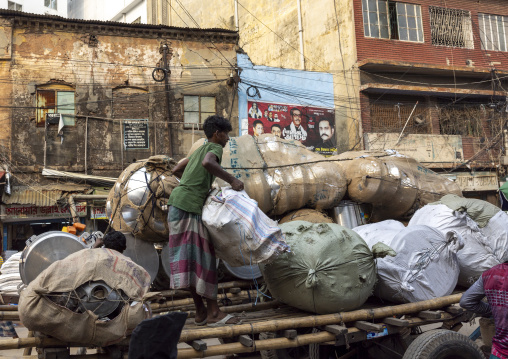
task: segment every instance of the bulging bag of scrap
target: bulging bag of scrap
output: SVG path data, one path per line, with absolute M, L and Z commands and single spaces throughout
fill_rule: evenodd
M 269 262 L 282 253 L 289 251 L 289 247 L 285 242 L 284 237 L 276 222 L 267 217 L 259 208 L 256 201 L 250 198 L 245 191 L 236 191 L 227 187 L 212 192 L 207 199 L 203 208 L 202 219 L 208 231 L 218 258 L 222 259 L 232 266 L 242 266 Z
M 63 341 L 93 346 L 106 346 L 116 343 L 129 335 L 140 322 L 148 317 L 149 313 L 144 303 L 151 282 L 150 275 L 142 268 L 118 252 L 107 249 L 84 249 L 50 265 L 34 280 L 20 292 L 19 305 L 19 314 L 22 322 L 30 331 L 38 331 Z
M 274 261 L 261 267 L 266 282 L 273 297 L 287 304 L 300 309 L 321 314 L 326 314 L 352 310 L 356 309 L 362 305 L 372 293 L 376 282 L 376 269 L 375 258 L 393 252 L 390 248 L 381 243 L 371 251 L 363 239 L 355 232 L 347 228 L 334 223 L 321 223 L 317 224 L 304 221 L 294 221 L 285 223 L 280 226 L 292 251 L 282 255 Z
M 122 172 L 109 194 L 106 205 L 106 210 L 112 226 L 116 231 L 130 232 L 138 239 L 153 242 L 160 242 L 167 241 L 169 233 L 167 225 L 167 212 L 165 208 L 172 190 L 178 186 L 178 181 L 171 171 L 175 164 L 174 160 L 166 156 L 158 155 L 131 164 Z
M 342 169 L 337 163 L 327 162 L 325 157 L 315 152 L 309 150 L 297 140 L 285 140 L 271 134 L 266 134 L 255 137 L 248 135 L 231 138 L 224 150 L 222 161 L 222 167 L 245 183 L 245 190 L 252 199 L 256 200 L 261 210 L 268 215 L 280 215 L 292 210 L 297 210 L 303 208 L 326 209 L 336 207 L 344 197 L 347 187 L 346 178 Z M 225 182 L 218 179 L 219 186 L 226 186 Z
M 465 286 L 469 286 L 476 281 L 483 272 L 498 264 L 508 260 L 508 215 L 489 203 L 484 201 L 469 199 L 451 195 L 446 195 L 438 202 L 427 205 L 417 211 L 409 222 L 409 226 L 425 224 L 435 228 L 444 233 L 451 230 L 456 231 L 463 238 L 464 248 L 457 253 L 460 269 L 458 284 Z
M 421 301 L 435 298 L 451 294 L 456 285 L 460 271 L 456 253 L 464 246 L 461 237 L 454 231 L 447 232 L 446 236 L 436 229 L 428 226 L 420 225 L 405 228 L 402 223 L 390 220 L 380 222 L 357 227 L 352 229 L 359 234 L 371 248 L 377 243 L 380 242 L 390 247 L 396 252 L 396 256 L 377 259 L 378 273 L 378 282 L 374 291 L 375 295 L 386 300 L 404 303 Z
M 413 158 L 399 154 L 394 151 L 375 152 L 365 151 L 350 151 L 326 159 L 332 162 L 337 162 L 343 169 L 348 180 L 348 194 L 351 200 L 361 203 L 368 203 L 373 205 L 372 220 L 377 221 L 388 219 L 395 219 L 408 218 L 416 210 L 424 205 L 438 200 L 444 195 L 449 193 L 462 194 L 459 186 L 454 182 L 437 174 L 433 171 L 426 168 Z

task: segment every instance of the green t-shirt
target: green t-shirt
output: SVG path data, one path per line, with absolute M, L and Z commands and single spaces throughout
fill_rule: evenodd
M 215 177 L 211 174 L 203 167 L 202 162 L 207 153 L 211 152 L 217 156 L 220 165 L 222 159 L 223 149 L 221 145 L 210 142 L 206 142 L 189 157 L 189 161 L 182 176 L 179 186 L 174 189 L 171 194 L 169 199 L 168 204 L 190 213 L 201 214 L 204 203 Z

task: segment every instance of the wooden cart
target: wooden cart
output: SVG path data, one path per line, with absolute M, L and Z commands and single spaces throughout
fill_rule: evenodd
M 223 311 L 241 316 L 242 323 L 218 328 L 199 327 L 194 324 L 191 298 L 186 297 L 187 291 L 164 291 L 165 299 L 151 305 L 154 314 L 177 310 L 189 312 L 189 318 L 181 334 L 178 358 L 199 358 L 220 355 L 236 355 L 259 352 L 262 358 L 363 358 L 447 359 L 460 358 L 484 358 L 483 354 L 473 341 L 458 332 L 463 323 L 470 321 L 473 315 L 457 305 L 462 294 L 458 293 L 452 295 L 414 303 L 395 305 L 371 302 L 358 310 L 324 315 L 313 315 L 274 301 L 254 302 L 258 292 L 248 288 L 249 282 L 220 283 L 219 291 Z M 35 347 L 42 348 L 62 348 L 62 352 L 75 345 L 50 338 L 35 337 L 0 341 L 0 350 Z M 105 358 L 119 356 L 128 349 L 128 337 L 111 352 L 116 354 L 71 355 L 70 358 Z M 17 313 L 13 311 L 2 311 L 2 319 L 15 319 Z M 422 332 L 421 326 L 434 324 L 440 329 Z M 221 341 L 210 344 L 211 338 L 217 338 Z

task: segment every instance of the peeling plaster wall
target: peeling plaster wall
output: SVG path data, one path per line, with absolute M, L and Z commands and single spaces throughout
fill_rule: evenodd
M 206 36 L 198 37 L 181 36 L 161 36 L 162 32 L 153 32 L 152 36 L 138 36 L 136 29 L 125 31 L 125 25 L 114 35 L 115 29 L 86 27 L 61 20 L 61 27 L 37 21 L 23 23 L 17 22 L 12 31 L 12 60 L 6 60 L 0 52 L 0 72 L 10 86 L 1 86 L 1 101 L 14 109 L 0 108 L 0 120 L 5 131 L 0 131 L 0 139 L 12 146 L 11 159 L 20 171 L 40 173 L 44 165 L 45 127 L 36 124 L 36 89 L 49 84 L 74 88 L 76 121 L 75 126 L 64 126 L 63 143 L 57 133 L 57 124 L 48 124 L 46 134 L 46 168 L 116 177 L 130 162 L 156 154 L 173 154 L 174 158 L 179 159 L 186 155 L 192 140 L 203 136 L 203 132 L 183 129 L 183 95 L 215 96 L 217 113 L 230 118 L 234 124 L 234 134 L 238 134 L 238 106 L 231 106 L 234 90 L 225 83 L 231 73 L 231 65 L 236 66 L 236 35 L 227 32 L 227 41 L 213 40 L 216 48 L 206 41 Z M 123 145 L 121 119 L 139 119 L 140 113 L 133 108 L 132 114 L 125 112 L 119 117 L 113 113 L 115 96 L 120 93 L 138 96 L 146 101 L 147 111 L 143 112 L 149 120 L 149 150 L 124 150 Z M 158 51 L 162 40 L 171 42 L 173 54 L 170 64 L 170 104 L 172 121 L 179 123 L 168 124 L 163 83 L 152 80 L 152 71 L 162 56 Z M 10 30 L 5 24 L 0 31 L 5 36 Z M 96 38 L 96 44 L 90 36 L 92 32 Z M 9 21 L 0 17 L 2 24 Z M 0 34 L 0 45 L 3 38 Z
M 333 73 L 338 142 L 339 150 L 344 151 L 357 144 L 361 135 L 359 95 L 359 72 L 353 66 L 357 63 L 353 5 L 352 0 L 301 0 L 301 5 L 303 36 L 303 53 L 305 57 L 305 70 L 327 72 Z M 255 65 L 260 65 L 302 70 L 299 39 L 297 0 L 244 0 L 238 5 L 239 21 L 240 47 L 244 50 Z M 234 30 L 234 0 L 211 0 L 206 2 L 194 0 L 186 2 L 185 7 L 201 27 L 215 27 Z M 185 23 L 175 14 L 183 11 L 176 3 L 171 16 L 172 26 L 196 26 L 191 21 L 184 17 Z

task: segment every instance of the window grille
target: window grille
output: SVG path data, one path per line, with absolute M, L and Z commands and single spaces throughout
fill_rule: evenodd
M 508 27 L 508 17 L 488 14 L 479 14 L 479 29 L 482 49 L 486 50 L 501 51 L 507 51 L 508 49 L 507 43 Z
M 362 0 L 363 10 L 364 33 L 366 37 L 393 39 L 404 41 L 424 42 L 423 31 L 421 9 L 420 5 L 384 0 Z
M 184 128 L 197 128 L 202 126 L 207 117 L 211 116 L 216 114 L 216 104 L 215 97 L 197 96 L 189 96 L 185 95 L 184 98 Z
M 372 132 L 379 132 L 383 133 L 388 132 L 395 132 L 400 133 L 411 113 L 415 104 L 405 103 L 406 104 L 394 102 L 390 104 L 379 104 L 375 103 L 370 105 L 370 119 L 372 127 Z M 427 134 L 431 132 L 430 121 L 430 114 L 427 107 L 419 104 L 416 108 L 411 119 L 409 120 L 403 133 L 420 134 Z
M 429 6 L 430 18 L 432 45 L 458 47 L 473 49 L 474 47 L 472 36 L 472 26 L 470 12 L 463 10 Z
M 482 121 L 485 115 L 480 106 L 465 106 L 461 107 L 442 107 L 438 108 L 438 116 L 441 134 L 448 135 L 455 135 L 479 137 L 484 136 Z

